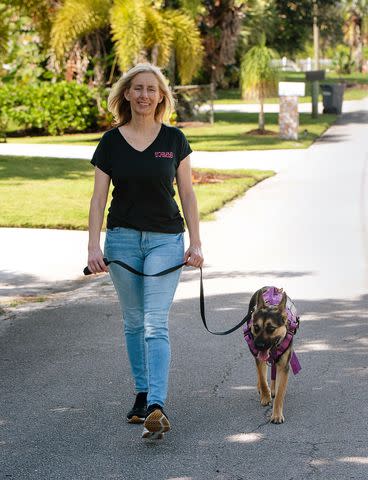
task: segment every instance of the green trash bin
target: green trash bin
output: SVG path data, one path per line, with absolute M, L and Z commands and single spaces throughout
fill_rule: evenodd
M 342 113 L 342 109 L 344 89 L 344 84 L 321 84 L 321 87 L 323 99 L 323 113 L 327 113 L 340 114 Z

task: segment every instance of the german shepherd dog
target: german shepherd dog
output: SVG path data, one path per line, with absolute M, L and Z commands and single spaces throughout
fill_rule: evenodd
M 244 334 L 250 349 L 255 357 L 257 372 L 257 388 L 260 395 L 260 402 L 262 406 L 267 406 L 272 404 L 271 396 L 274 400 L 271 422 L 277 424 L 284 423 L 283 405 L 287 387 L 290 367 L 290 361 L 293 355 L 292 337 L 296 330 L 299 320 L 298 316 L 295 330 L 290 327 L 290 310 L 288 311 L 290 304 L 295 311 L 294 305 L 283 290 L 272 287 L 277 294 L 274 298 L 282 298 L 272 305 L 266 303 L 263 295 L 268 287 L 264 287 L 256 292 L 252 297 L 250 304 L 250 308 L 253 312 L 244 330 Z M 276 381 L 272 379 L 270 389 L 267 380 L 267 364 L 270 360 L 276 366 Z M 290 337 L 289 344 L 286 338 Z

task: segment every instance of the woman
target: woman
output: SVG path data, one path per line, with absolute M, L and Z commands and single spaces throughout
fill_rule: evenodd
M 108 98 L 108 106 L 114 117 L 117 126 L 103 134 L 91 161 L 95 168 L 95 181 L 89 216 L 88 268 L 94 273 L 109 271 L 121 305 L 127 349 L 136 391 L 134 407 L 126 415 L 130 423 L 144 423 L 143 438 L 162 438 L 164 432 L 170 430 L 170 423 L 163 409 L 167 394 L 170 357 L 170 346 L 168 332 L 168 315 L 179 280 L 181 269 L 160 277 L 139 277 L 116 264 L 110 264 L 108 269 L 103 261 L 103 255 L 110 260 L 119 260 L 146 274 L 153 274 L 184 262 L 193 267 L 201 267 L 203 263 L 199 230 L 199 221 L 196 198 L 192 187 L 190 157 L 191 149 L 183 133 L 179 129 L 162 124 L 164 116 L 170 114 L 175 103 L 164 76 L 158 68 L 150 64 L 138 64 L 126 73 L 114 86 Z M 104 253 L 100 250 L 100 235 L 109 188 L 111 180 L 114 187 L 108 215 Z M 173 183 L 175 176 L 184 215 L 189 232 L 190 244 L 185 253 L 183 239 L 184 223 L 174 198 Z

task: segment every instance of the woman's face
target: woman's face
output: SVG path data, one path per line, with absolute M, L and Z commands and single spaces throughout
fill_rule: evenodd
M 125 97 L 130 103 L 131 109 L 136 115 L 150 116 L 154 117 L 157 105 L 163 100 L 163 96 L 160 90 L 158 81 L 155 75 L 148 72 L 137 74 L 132 80 L 130 88 L 125 91 Z

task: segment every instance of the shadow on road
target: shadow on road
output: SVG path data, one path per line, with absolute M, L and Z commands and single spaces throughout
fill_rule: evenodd
M 342 134 L 340 135 L 335 132 L 332 134 L 325 134 L 318 138 L 314 143 L 317 144 L 321 143 L 328 144 L 338 143 L 345 142 L 349 139 L 349 135 L 344 135 Z
M 275 279 L 280 278 L 292 278 L 309 276 L 314 275 L 313 271 L 296 272 L 294 271 L 265 271 L 267 270 L 257 271 L 234 270 L 230 271 L 220 271 L 204 272 L 203 277 L 204 281 L 212 279 L 231 278 L 258 277 L 265 277 L 269 278 L 271 277 Z M 182 276 L 180 281 L 185 283 L 186 282 L 190 282 L 199 277 L 198 269 L 194 268 L 185 268 Z
M 103 275 L 85 277 L 83 276 L 75 280 L 70 280 L 43 282 L 38 277 L 33 275 L 2 270 L 0 273 L 0 296 L 4 301 L 7 299 L 16 299 L 20 297 L 24 298 L 28 296 L 46 296 L 55 293 L 69 292 L 71 293 L 83 288 L 88 284 L 92 285 L 96 284 L 96 287 L 102 282 L 110 281 L 108 275 L 102 274 Z
M 368 114 L 366 110 L 360 110 L 353 112 L 345 113 L 341 116 L 339 116 L 336 122 L 337 125 L 358 124 L 364 124 L 368 123 Z

